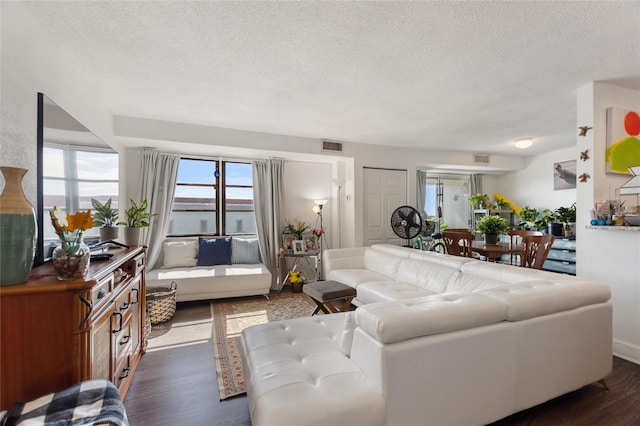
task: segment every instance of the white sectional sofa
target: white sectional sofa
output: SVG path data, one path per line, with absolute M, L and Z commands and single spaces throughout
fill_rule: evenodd
M 243 358 L 252 425 L 476 425 L 489 423 L 602 379 L 610 374 L 612 366 L 612 309 L 609 286 L 577 277 L 383 245 L 364 248 L 326 250 L 323 258 L 326 277 L 356 287 L 359 307 L 353 312 L 282 321 L 248 328 L 243 333 Z
M 169 287 L 172 281 L 176 281 L 177 285 L 176 298 L 177 302 L 269 294 L 271 283 L 271 274 L 265 265 L 260 262 L 259 253 L 250 257 L 235 255 L 231 256 L 230 263 L 204 266 L 198 266 L 199 248 L 199 237 L 188 237 L 184 238 L 168 238 L 164 241 L 162 251 L 159 257 L 158 266 L 146 272 L 146 288 L 159 287 Z M 232 248 L 242 247 L 246 246 L 248 239 L 232 237 Z

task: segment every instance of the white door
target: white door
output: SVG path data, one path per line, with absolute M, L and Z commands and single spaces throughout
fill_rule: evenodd
M 364 245 L 369 246 L 373 244 L 385 243 L 399 245 L 405 245 L 406 241 L 398 237 L 393 231 L 390 224 L 391 216 L 395 209 L 406 204 L 407 182 L 407 170 L 397 170 L 364 168 Z

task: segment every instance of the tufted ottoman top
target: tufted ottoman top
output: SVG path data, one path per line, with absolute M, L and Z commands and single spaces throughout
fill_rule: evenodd
M 383 425 L 385 421 L 385 402 L 380 392 L 353 361 L 340 351 L 340 343 L 346 313 L 281 321 L 250 327 L 243 331 L 243 358 L 252 425 L 303 425 L 307 424 L 340 425 Z

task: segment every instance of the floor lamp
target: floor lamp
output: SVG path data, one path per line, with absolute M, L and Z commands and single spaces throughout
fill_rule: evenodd
M 321 280 L 323 279 L 322 260 L 322 254 L 323 244 L 322 244 L 324 236 L 323 219 L 323 213 L 322 215 L 323 206 L 329 201 L 325 199 L 320 200 L 314 200 L 315 205 L 312 210 L 318 215 L 320 223 L 319 248 L 318 264 L 319 278 Z

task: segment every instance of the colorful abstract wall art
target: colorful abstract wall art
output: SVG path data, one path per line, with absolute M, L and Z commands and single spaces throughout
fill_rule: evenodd
M 620 108 L 611 107 L 606 110 L 607 116 L 607 136 L 606 161 L 606 173 L 630 174 L 628 167 L 640 166 L 640 140 L 638 137 L 640 134 L 640 116 L 637 112 Z

